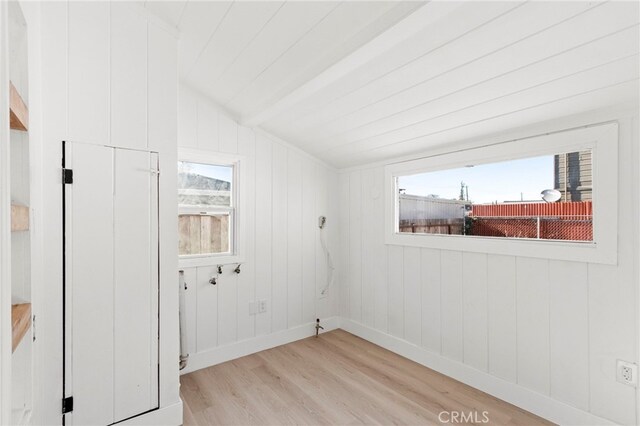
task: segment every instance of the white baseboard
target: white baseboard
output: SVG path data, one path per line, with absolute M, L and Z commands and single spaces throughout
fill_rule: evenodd
M 611 425 L 615 423 L 571 406 L 544 395 L 476 369 L 467 365 L 447 358 L 406 341 L 345 318 L 340 318 L 340 327 L 346 331 L 391 351 L 466 384 L 512 404 L 555 423 L 563 425 L 592 425 L 596 426 Z
M 135 426 L 178 426 L 183 424 L 183 404 L 181 400 L 180 401 L 168 406 L 118 423 L 118 425 Z
M 315 321 L 289 329 L 269 334 L 262 335 L 249 339 L 222 346 L 209 350 L 189 355 L 187 366 L 180 373 L 184 374 L 258 352 L 315 335 Z M 339 321 L 338 317 L 331 317 L 322 320 L 322 325 L 325 332 L 335 329 L 339 327 Z

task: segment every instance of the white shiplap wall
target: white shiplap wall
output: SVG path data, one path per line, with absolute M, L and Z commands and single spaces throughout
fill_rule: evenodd
M 337 211 L 337 172 L 297 149 L 264 133 L 239 125 L 206 97 L 182 85 L 179 100 L 179 147 L 212 152 L 239 154 L 246 158 L 247 181 L 241 187 L 242 208 L 246 218 L 246 227 L 240 230 L 246 240 L 246 259 L 238 276 L 233 271 L 234 265 L 226 265 L 215 287 L 207 282 L 215 273 L 216 266 L 183 268 L 187 285 L 188 349 L 190 356 L 187 372 L 226 359 L 226 353 L 243 354 L 242 347 L 260 348 L 265 336 L 281 335 L 291 330 L 302 330 L 302 335 L 311 335 L 315 318 L 327 319 L 337 314 L 338 286 L 333 287 L 326 298 L 316 297 L 326 282 L 326 266 L 319 238 L 318 216 L 327 215 L 327 240 L 336 260 L 338 222 Z M 249 301 L 267 299 L 268 311 L 254 315 L 249 314 Z
M 448 359 L 546 396 L 553 400 L 617 423 L 636 424 L 636 393 L 634 388 L 616 382 L 615 365 L 617 358 L 637 363 L 637 281 L 634 270 L 637 253 L 638 222 L 637 217 L 638 195 L 635 185 L 621 185 L 619 204 L 619 265 L 606 265 L 385 245 L 383 237 L 383 190 L 384 166 L 378 165 L 342 171 L 339 177 L 340 196 L 341 276 L 343 281 L 341 311 L 347 329 L 358 330 L 365 337 L 377 334 L 381 340 L 414 344 L 413 349 Z M 619 182 L 637 182 L 638 174 L 629 159 L 638 157 L 637 111 L 620 115 Z M 556 415 L 547 403 L 536 407 L 539 414 Z M 532 398 L 524 408 L 536 411 Z M 579 422 L 586 417 L 574 417 L 572 421 Z M 570 126 L 579 123 L 575 120 L 564 124 Z
M 119 2 L 60 2 L 29 3 L 31 34 L 39 37 L 31 40 L 39 49 L 35 57 L 41 62 L 30 68 L 30 135 L 43 166 L 32 168 L 32 178 L 37 190 L 32 197 L 34 248 L 43 253 L 42 280 L 33 281 L 34 313 L 37 317 L 35 348 L 39 383 L 34 394 L 33 424 L 59 424 L 63 421 L 60 406 L 62 395 L 62 257 L 61 140 L 158 151 L 161 170 L 175 170 L 177 150 L 177 40 L 172 31 L 148 16 L 141 6 Z M 158 423 L 166 408 L 175 416 L 164 421 L 172 422 L 181 416 L 177 354 L 178 350 L 177 234 L 177 176 L 169 172 L 160 175 L 160 325 L 159 373 L 161 410 L 148 414 Z

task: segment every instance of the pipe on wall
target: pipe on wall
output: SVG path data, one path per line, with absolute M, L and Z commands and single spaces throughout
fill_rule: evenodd
M 321 296 L 325 297 L 329 289 L 333 284 L 335 277 L 334 271 L 335 269 L 332 258 L 331 254 L 327 246 L 324 228 L 325 228 L 327 220 L 325 216 L 319 216 L 320 241 L 324 253 L 327 266 L 327 283 L 325 287 L 321 290 Z
M 180 370 L 184 369 L 187 365 L 189 355 L 187 351 L 187 335 L 186 312 L 185 294 L 187 289 L 187 284 L 184 278 L 184 271 L 180 269 L 179 274 L 179 322 L 180 344 L 180 353 L 179 366 Z

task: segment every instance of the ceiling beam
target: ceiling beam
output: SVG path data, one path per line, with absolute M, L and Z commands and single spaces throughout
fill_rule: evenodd
M 318 75 L 282 97 L 261 111 L 241 117 L 241 124 L 248 126 L 257 126 L 275 116 L 299 103 L 360 67 L 364 65 L 382 53 L 392 48 L 415 35 L 419 32 L 450 14 L 454 11 L 464 7 L 464 2 L 438 2 L 432 1 L 424 5 L 361 47 L 334 64 Z

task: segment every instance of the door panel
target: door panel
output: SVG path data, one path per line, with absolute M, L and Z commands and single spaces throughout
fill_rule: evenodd
M 67 351 L 67 371 L 71 376 L 67 377 L 66 384 L 71 386 L 64 393 L 74 396 L 73 424 L 80 425 L 100 424 L 104 425 L 113 423 L 113 383 L 114 342 L 113 323 L 114 319 L 113 264 L 113 149 L 100 146 L 80 144 L 68 144 L 67 167 L 73 169 L 74 183 L 67 186 L 67 223 L 66 228 L 67 274 L 66 281 L 67 299 L 66 303 L 67 321 Z
M 152 245 L 157 246 L 157 235 L 152 228 L 152 184 L 157 175 L 150 173 L 150 154 L 146 152 L 115 149 L 115 202 L 114 206 L 115 258 L 115 325 L 114 329 L 115 409 L 115 422 L 123 420 L 157 406 L 157 388 L 152 388 L 153 376 L 157 376 L 157 328 L 153 319 L 157 314 L 157 302 L 153 295 L 157 290 L 157 281 L 152 280 L 154 270 L 158 268 L 157 257 L 152 257 Z
M 158 407 L 158 264 L 157 175 L 151 171 L 157 168 L 157 153 L 73 143 L 66 143 L 67 168 L 73 169 L 73 184 L 66 186 L 66 257 L 67 261 L 66 294 L 66 364 L 65 395 L 74 397 L 74 409 L 65 419 L 74 425 L 97 424 L 108 425 L 134 416 Z

